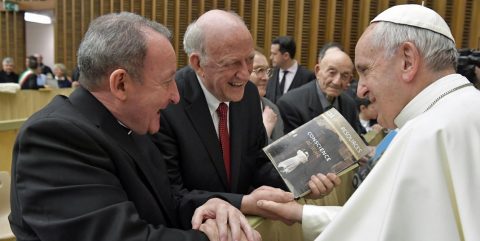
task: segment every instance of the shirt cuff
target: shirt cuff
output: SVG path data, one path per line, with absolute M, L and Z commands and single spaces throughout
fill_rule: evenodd
M 302 228 L 304 240 L 308 241 L 313 240 L 320 234 L 333 219 L 337 213 L 341 210 L 341 206 L 323 206 L 307 205 L 303 205 L 302 222 Z

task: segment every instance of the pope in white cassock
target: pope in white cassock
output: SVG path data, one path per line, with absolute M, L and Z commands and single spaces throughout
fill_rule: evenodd
M 399 5 L 386 10 L 374 18 L 357 43 L 355 55 L 355 65 L 360 78 L 357 92 L 359 96 L 369 98 L 379 114 L 378 120 L 382 126 L 393 129 L 399 128 L 398 133 L 370 174 L 343 207 L 302 206 L 294 202 L 283 204 L 259 200 L 258 206 L 269 211 L 279 213 L 289 220 L 301 222 L 305 239 L 310 240 L 415 241 L 435 241 L 480 240 L 480 110 L 480 92 L 464 77 L 455 73 L 458 56 L 454 39 L 446 22 L 435 11 L 419 5 Z

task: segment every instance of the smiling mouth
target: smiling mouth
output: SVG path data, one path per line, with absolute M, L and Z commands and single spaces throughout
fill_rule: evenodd
M 233 87 L 240 87 L 244 86 L 245 83 L 241 82 L 233 83 L 229 82 L 228 84 Z

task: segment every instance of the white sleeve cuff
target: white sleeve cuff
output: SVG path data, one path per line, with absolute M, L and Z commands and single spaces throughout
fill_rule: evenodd
M 337 213 L 341 210 L 341 206 L 325 206 L 303 205 L 302 222 L 302 226 L 303 236 L 305 241 L 310 241 L 315 239 L 326 227 L 333 219 Z

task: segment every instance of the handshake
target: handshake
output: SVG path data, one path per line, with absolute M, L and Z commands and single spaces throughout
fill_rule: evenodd
M 289 225 L 302 221 L 303 206 L 295 201 L 292 193 L 284 191 L 280 189 L 267 186 L 263 186 L 256 189 L 249 194 L 244 196 L 242 200 L 240 210 L 236 208 L 229 203 L 219 198 L 213 198 L 209 200 L 203 205 L 196 209 L 192 219 L 192 228 L 197 229 L 205 233 L 210 240 L 219 240 L 223 241 L 232 240 L 245 240 L 254 241 L 261 240 L 261 235 L 249 225 L 245 215 L 253 215 L 275 220 L 279 220 Z M 321 198 L 329 194 L 334 188 L 340 184 L 340 178 L 334 174 L 330 173 L 326 175 L 321 174 L 313 175 L 309 182 L 309 186 L 312 192 L 306 197 L 312 199 Z

